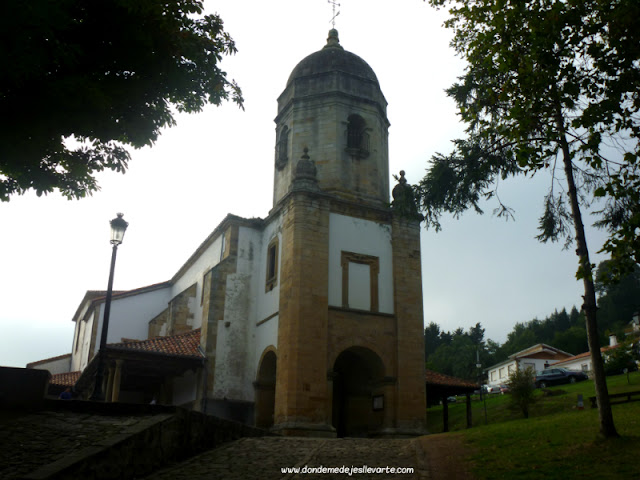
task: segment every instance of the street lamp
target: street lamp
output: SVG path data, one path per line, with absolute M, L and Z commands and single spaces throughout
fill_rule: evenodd
M 102 330 L 98 355 L 98 366 L 96 374 L 94 390 L 91 399 L 94 400 L 104 400 L 104 393 L 102 390 L 102 386 L 104 374 L 104 359 L 108 330 L 111 305 L 113 280 L 118 245 L 122 243 L 125 232 L 128 226 L 128 222 L 124 221 L 122 213 L 118 213 L 116 218 L 110 221 L 111 233 L 110 243 L 113 245 L 109 278 L 104 310 Z

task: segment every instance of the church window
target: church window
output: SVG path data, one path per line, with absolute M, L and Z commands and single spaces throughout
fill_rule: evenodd
M 378 292 L 379 258 L 374 256 L 360 254 L 346 251 L 342 251 L 341 257 L 342 275 L 342 307 L 347 308 L 377 312 L 379 311 Z
M 369 135 L 365 120 L 360 115 L 353 114 L 348 117 L 347 128 L 347 146 L 346 151 L 352 155 L 359 158 L 366 158 L 369 154 Z
M 277 236 L 270 243 L 267 249 L 266 281 L 266 292 L 271 291 L 277 285 L 278 263 L 278 248 L 279 244 Z
M 288 145 L 289 129 L 285 124 L 280 131 L 278 139 L 276 146 L 276 166 L 278 170 L 282 170 L 286 164 L 288 160 L 287 149 L 288 151 Z

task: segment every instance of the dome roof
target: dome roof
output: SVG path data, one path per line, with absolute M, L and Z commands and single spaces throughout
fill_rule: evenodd
M 293 70 L 287 82 L 287 85 L 291 84 L 295 79 L 303 77 L 312 76 L 333 71 L 337 71 L 360 77 L 373 82 L 379 86 L 377 78 L 373 70 L 363 59 L 356 55 L 343 49 L 339 42 L 337 30 L 333 29 L 329 33 L 327 43 L 322 50 L 313 53 L 302 60 L 298 64 Z

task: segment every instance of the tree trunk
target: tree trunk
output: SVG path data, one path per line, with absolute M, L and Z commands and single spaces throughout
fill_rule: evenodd
M 600 422 L 600 435 L 606 438 L 619 437 L 614 424 L 609 398 L 603 361 L 600 348 L 597 324 L 597 305 L 592 271 L 583 223 L 573 173 L 572 161 L 566 136 L 563 115 L 558 105 L 556 115 L 556 122 L 559 129 L 564 168 L 566 176 L 577 245 L 576 253 L 579 257 L 580 269 L 584 286 L 584 292 L 582 309 L 585 311 L 588 342 L 591 355 L 594 382 Z

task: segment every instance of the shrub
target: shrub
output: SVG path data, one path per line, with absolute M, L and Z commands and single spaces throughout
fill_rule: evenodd
M 535 389 L 535 372 L 531 369 L 522 370 L 518 369 L 513 373 L 511 375 L 508 384 L 511 394 L 511 405 L 515 408 L 519 408 L 522 412 L 525 418 L 529 418 L 529 408 L 536 400 L 534 395 Z
M 605 364 L 604 366 L 606 375 L 614 375 L 623 373 L 625 368 L 627 368 L 629 372 L 637 370 L 637 366 L 634 358 L 634 354 L 632 346 L 629 342 L 622 342 L 617 348 L 608 350 L 605 355 Z

